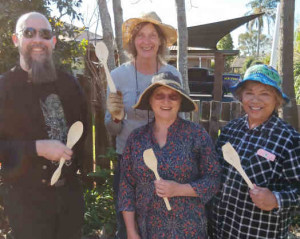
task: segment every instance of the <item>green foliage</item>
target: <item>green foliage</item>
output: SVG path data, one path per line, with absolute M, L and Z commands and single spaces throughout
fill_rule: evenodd
M 277 3 L 281 0 L 251 0 L 245 5 L 248 7 L 252 7 L 250 11 L 246 13 L 246 15 L 262 13 L 264 13 L 264 14 L 247 23 L 246 26 L 249 31 L 249 33 L 252 33 L 255 29 L 256 31 L 256 49 L 255 53 L 258 57 L 259 56 L 261 51 L 260 50 L 261 41 L 262 41 L 260 36 L 264 28 L 265 23 L 267 23 L 268 29 L 268 34 L 270 34 L 269 31 L 271 23 L 275 22 Z
M 240 49 L 243 56 L 252 56 L 256 55 L 257 37 L 257 31 L 251 31 L 253 32 L 248 32 L 240 34 L 238 38 L 239 49 Z M 260 49 L 264 52 L 266 53 L 270 51 L 271 41 L 271 39 L 265 35 L 264 34 L 260 34 Z
M 116 225 L 115 206 L 113 196 L 113 173 L 111 169 L 101 169 L 98 165 L 96 168 L 96 172 L 89 173 L 88 176 L 93 178 L 97 181 L 100 179 L 103 183 L 98 183 L 96 187 L 92 189 L 86 189 L 84 196 L 85 200 L 85 204 L 86 210 L 84 218 L 85 222 L 84 224 L 83 231 L 85 236 L 90 236 L 99 235 L 101 231 L 105 231 L 105 233 L 108 238 L 112 238 L 115 232 Z M 113 162 L 115 162 L 117 156 L 116 151 L 112 148 L 108 148 L 106 155 L 100 155 L 99 158 L 104 158 Z
M 218 42 L 217 47 L 218 50 L 232 50 L 233 48 L 233 41 L 231 35 L 232 34 L 228 34 L 225 36 Z M 233 61 L 234 57 L 232 56 L 227 56 L 225 60 L 225 71 L 230 71 L 230 67 Z
M 243 71 L 243 73 L 251 66 L 257 64 L 261 64 L 265 63 L 259 60 L 255 60 L 257 59 L 253 56 L 249 56 L 251 57 L 247 57 L 244 63 L 242 71 Z
M 300 105 L 300 62 L 295 62 L 294 65 L 294 78 L 295 86 L 294 84 L 295 90 L 295 95 L 297 104 Z
M 247 23 L 247 28 L 251 31 L 260 27 L 262 30 L 264 26 L 264 19 L 268 26 L 269 27 L 271 23 L 275 21 L 276 13 L 276 9 L 277 5 L 280 0 L 250 0 L 246 5 L 246 6 L 251 8 L 251 10 L 250 11 L 246 13 L 246 15 L 262 13 L 264 13 L 265 14 Z
M 300 22 L 295 33 L 295 37 L 294 56 L 294 81 L 295 93 L 296 101 L 299 106 L 300 103 Z
M 7 1 L 2 0 L 0 7 L 0 22 L 1 26 L 0 31 L 1 40 L 0 45 L 0 73 L 4 72 L 8 70 L 18 62 L 18 52 L 11 40 L 12 35 L 14 32 L 17 19 L 23 14 L 32 11 L 36 11 L 41 13 L 48 17 L 49 20 L 58 39 L 58 41 L 54 55 L 55 63 L 70 71 L 73 64 L 77 61 L 78 57 L 83 55 L 82 49 L 78 47 L 80 43 L 73 40 L 69 41 L 65 40 L 68 38 L 74 39 L 75 34 L 81 31 L 83 29 L 77 29 L 60 21 L 61 16 L 68 15 L 73 19 L 80 19 L 83 17 L 75 11 L 75 7 L 79 7 L 82 1 L 83 0 L 5 0 Z M 60 17 L 58 17 L 50 18 L 51 7 L 55 7 L 59 10 Z
M 217 49 L 220 50 L 232 50 L 233 48 L 233 41 L 231 35 L 232 34 L 228 34 L 222 38 L 217 44 Z
M 84 236 L 91 236 L 98 235 L 104 230 L 106 234 L 111 236 L 114 234 L 116 225 L 115 224 L 116 219 L 115 218 L 115 210 L 114 201 L 112 193 L 112 186 L 110 182 L 112 180 L 107 180 L 103 185 L 95 187 L 94 189 L 86 189 L 84 194 L 85 206 L 85 210 L 83 232 Z M 107 175 L 105 172 L 103 175 Z

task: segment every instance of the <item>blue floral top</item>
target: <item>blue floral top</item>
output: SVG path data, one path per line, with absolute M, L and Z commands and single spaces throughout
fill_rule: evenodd
M 144 239 L 167 238 L 171 239 L 176 238 L 181 239 L 206 238 L 206 218 L 204 205 L 218 190 L 220 181 L 219 177 L 220 173 L 220 168 L 212 142 L 208 134 L 202 126 L 189 121 L 177 118 L 175 122 L 169 127 L 166 144 L 161 149 L 154 136 L 153 131 L 153 122 L 149 124 L 134 130 L 129 137 L 125 148 L 121 162 L 121 176 L 119 196 L 119 211 L 135 211 L 140 236 Z M 161 178 L 167 180 L 172 180 L 182 184 L 189 183 L 198 195 L 198 197 L 173 197 L 169 199 L 172 210 L 168 212 L 162 198 L 156 195 L 153 181 L 155 180 L 154 174 L 145 164 L 143 160 L 143 151 L 150 148 L 153 149 L 158 161 L 158 172 Z

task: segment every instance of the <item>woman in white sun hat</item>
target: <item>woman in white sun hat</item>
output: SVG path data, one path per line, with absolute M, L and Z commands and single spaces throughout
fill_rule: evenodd
M 116 149 L 119 162 L 127 139 L 132 130 L 147 123 L 149 119 L 153 117 L 152 114 L 148 115 L 147 111 L 132 109 L 132 107 L 137 101 L 140 95 L 151 83 L 152 76 L 157 73 L 169 71 L 181 79 L 181 75 L 176 68 L 166 63 L 165 59 L 167 51 L 167 47 L 173 45 L 177 39 L 177 32 L 175 28 L 161 22 L 161 20 L 155 12 L 150 12 L 139 17 L 129 19 L 123 23 L 122 30 L 123 46 L 130 58 L 130 61 L 122 65 L 111 72 L 112 77 L 118 91 L 116 95 L 107 91 L 107 110 L 105 118 L 105 123 L 108 130 L 112 135 L 116 136 Z M 118 227 L 117 238 L 126 238 L 125 227 L 121 215 L 117 214 L 117 221 Z M 119 166 L 116 167 L 114 179 L 114 188 L 115 194 L 118 190 L 119 180 Z M 123 112 L 126 117 L 120 120 L 115 120 L 116 116 Z

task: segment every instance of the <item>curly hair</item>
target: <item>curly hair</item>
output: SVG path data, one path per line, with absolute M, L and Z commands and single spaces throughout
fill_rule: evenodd
M 132 31 L 132 36 L 130 40 L 128 45 L 128 49 L 126 50 L 128 55 L 131 60 L 135 59 L 137 55 L 137 51 L 135 45 L 135 39 L 140 30 L 146 25 L 148 24 L 152 24 L 154 27 L 159 37 L 161 44 L 159 47 L 157 54 L 157 57 L 160 62 L 163 63 L 166 61 L 166 56 L 168 51 L 166 43 L 166 38 L 160 27 L 152 23 L 148 22 L 141 22 L 143 23 L 139 23 Z

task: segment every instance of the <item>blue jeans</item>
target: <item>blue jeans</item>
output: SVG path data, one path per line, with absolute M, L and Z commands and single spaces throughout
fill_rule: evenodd
M 118 195 L 119 191 L 120 175 L 120 161 L 122 157 L 122 155 L 118 154 L 118 160 L 117 165 L 114 171 L 114 179 L 113 186 L 115 202 L 116 217 L 117 223 L 117 229 L 115 237 L 115 239 L 127 239 L 126 227 L 124 221 L 122 214 L 122 212 L 119 212 L 118 209 Z

